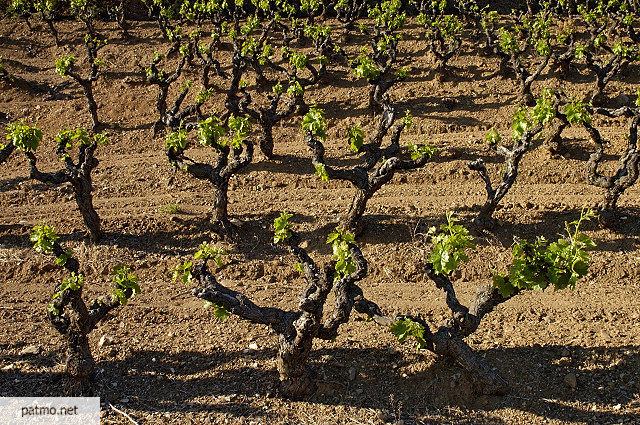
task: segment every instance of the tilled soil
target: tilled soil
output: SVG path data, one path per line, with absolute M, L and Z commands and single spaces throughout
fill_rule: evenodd
M 358 316 L 342 327 L 336 341 L 316 341 L 310 364 L 318 374 L 319 392 L 302 402 L 284 399 L 277 393 L 276 333 L 233 316 L 221 324 L 185 287 L 170 280 L 174 266 L 192 255 L 202 241 L 216 240 L 231 253 L 217 274 L 222 284 L 243 292 L 258 304 L 294 309 L 303 282 L 286 250 L 272 245 L 272 221 L 283 210 L 294 214 L 292 222 L 312 258 L 321 264 L 331 259 L 326 237 L 349 207 L 354 189 L 342 181 L 323 182 L 314 174 L 297 115 L 275 129 L 275 160 L 266 160 L 257 153 L 253 163 L 231 179 L 229 209 L 239 233 L 232 241 L 219 239 L 210 225 L 213 203 L 211 186 L 172 169 L 165 156 L 163 136 L 151 137 L 157 87 L 144 84 L 144 71 L 154 52 L 168 49 L 153 22 L 134 22 L 130 41 L 120 40 L 115 25 L 100 24 L 111 41 L 100 53 L 109 68 L 97 83 L 96 100 L 111 143 L 96 150 L 100 164 L 94 173 L 94 202 L 107 237 L 94 245 L 87 238 L 69 186 L 51 187 L 29 180 L 28 161 L 17 151 L 0 168 L 0 260 L 5 278 L 0 288 L 0 396 L 59 396 L 62 390 L 63 344 L 44 313 L 55 283 L 66 276 L 50 258 L 31 249 L 29 230 L 41 221 L 56 228 L 64 245 L 72 248 L 86 275 L 86 298 L 109 292 L 111 267 L 124 261 L 138 274 L 143 292 L 89 335 L 98 370 L 97 391 L 102 401 L 102 424 L 130 424 L 109 403 L 142 424 L 383 424 L 595 424 L 640 423 L 639 273 L 640 245 L 638 189 L 632 186 L 620 199 L 622 221 L 614 231 L 587 222 L 584 231 L 596 242 L 589 274 L 572 290 L 523 293 L 496 308 L 467 341 L 511 386 L 505 397 L 477 395 L 464 369 L 451 360 L 416 351 L 414 344 L 399 345 L 390 332 Z M 400 47 L 402 65 L 410 67 L 410 77 L 390 90 L 393 105 L 414 115 L 414 125 L 403 133 L 401 144 L 426 142 L 439 148 L 439 155 L 422 169 L 399 174 L 370 200 L 358 241 L 369 264 L 369 275 L 360 283 L 366 296 L 380 305 L 385 313 L 418 313 L 436 326 L 446 313 L 443 297 L 421 267 L 430 250 L 428 228 L 440 225 L 449 210 L 468 226 L 486 197 L 483 182 L 465 163 L 482 156 L 495 179 L 503 167 L 501 158 L 487 149 L 484 134 L 495 126 L 507 140 L 516 100 L 516 83 L 497 74 L 497 59 L 480 55 L 477 43 L 466 42 L 445 82 L 438 82 L 419 30 L 411 25 Z M 593 149 L 584 131 L 570 128 L 565 133 L 562 156 L 554 156 L 538 142 L 523 158 L 518 179 L 496 213 L 499 224 L 492 232 L 474 232 L 477 249 L 454 276 L 459 298 L 468 303 L 477 287 L 490 282 L 493 270 L 507 270 L 513 237 L 556 239 L 564 234 L 565 222 L 577 219 L 583 206 L 597 205 L 604 192 L 586 182 L 586 162 Z M 80 87 L 55 73 L 54 58 L 71 53 L 83 58 L 79 24 L 58 22 L 63 45 L 57 48 L 42 25 L 31 33 L 23 22 L 4 20 L 0 22 L 0 54 L 8 71 L 33 84 L 29 87 L 0 81 L 0 117 L 3 125 L 18 118 L 39 126 L 46 136 L 37 154 L 43 170 L 59 169 L 53 138 L 60 130 L 90 123 Z M 327 156 L 333 165 L 353 165 L 357 155 L 349 153 L 343 136 L 347 127 L 360 123 L 365 130 L 373 128 L 365 86 L 342 65 L 333 68 L 330 81 L 312 89 L 305 96 L 326 110 L 329 127 Z M 612 172 L 625 143 L 626 120 L 594 119 L 594 124 L 609 142 L 606 172 Z M 564 85 L 569 94 L 588 92 L 594 79 L 580 68 L 567 83 L 548 69 L 533 90 Z M 631 65 L 606 88 L 612 108 L 636 92 L 638 65 Z M 205 149 L 195 149 L 194 158 L 208 158 Z M 113 338 L 112 344 L 97 344 L 104 335 Z M 187 69 L 185 78 L 197 79 L 197 71 Z M 168 211 L 171 203 L 180 205 L 180 212 Z

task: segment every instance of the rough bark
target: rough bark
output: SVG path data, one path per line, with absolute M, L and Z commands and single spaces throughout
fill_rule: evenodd
M 167 125 L 168 118 L 167 117 L 167 98 L 170 85 L 178 79 L 182 72 L 187 60 L 186 56 L 183 56 L 179 62 L 175 70 L 166 73 L 158 68 L 158 65 L 163 58 L 160 56 L 156 56 L 153 60 L 147 72 L 147 80 L 149 84 L 158 85 L 158 93 L 156 99 L 156 106 L 159 116 L 158 120 L 154 123 L 153 132 L 153 136 L 154 138 L 160 128 Z
M 327 165 L 324 156 L 325 149 L 322 143 L 307 132 L 305 136 L 307 144 L 312 152 L 312 162 L 315 167 L 323 166 L 329 178 L 349 181 L 356 189 L 349 211 L 340 221 L 339 228 L 357 235 L 363 230 L 362 218 L 365 211 L 367 202 L 383 185 L 391 180 L 398 170 L 408 170 L 423 167 L 429 160 L 431 156 L 425 155 L 414 160 L 401 160 L 398 156 L 400 151 L 399 138 L 406 124 L 402 123 L 395 126 L 392 132 L 389 145 L 385 148 L 381 147 L 382 142 L 392 125 L 395 117 L 395 111 L 385 103 L 385 111 L 380 117 L 376 131 L 362 147 L 359 151 L 364 153 L 361 164 L 350 169 L 335 168 Z M 386 159 L 379 163 L 382 158 Z
M 70 183 L 73 187 L 75 200 L 84 222 L 89 231 L 91 240 L 94 242 L 100 241 L 104 234 L 102 230 L 99 216 L 93 207 L 92 192 L 92 181 L 91 174 L 93 169 L 98 165 L 98 161 L 94 156 L 94 152 L 98 145 L 95 141 L 90 145 L 81 145 L 79 149 L 78 163 L 74 163 L 70 156 L 66 155 L 65 139 L 58 145 L 57 153 L 65 164 L 65 169 L 52 173 L 44 173 L 38 170 L 37 165 L 37 159 L 32 152 L 25 152 L 29 160 L 30 166 L 30 177 L 41 182 L 49 184 L 58 185 L 66 183 Z
M 248 92 L 243 91 L 244 99 L 240 104 L 241 111 L 248 114 L 252 118 L 256 120 L 262 128 L 263 134 L 259 143 L 259 147 L 264 156 L 268 159 L 274 159 L 273 151 L 274 147 L 273 128 L 277 123 L 292 115 L 304 103 L 302 95 L 290 97 L 283 110 L 277 111 L 283 97 L 279 94 L 268 95 L 269 104 L 265 107 L 258 105 L 251 108 L 252 98 Z
M 629 132 L 627 148 L 621 155 L 618 161 L 618 168 L 615 174 L 611 176 L 606 176 L 597 171 L 604 154 L 604 143 L 598 130 L 586 122 L 584 125 L 591 139 L 596 146 L 595 152 L 590 155 L 587 165 L 588 178 L 589 184 L 605 189 L 604 199 L 598 207 L 601 224 L 606 227 L 614 227 L 617 223 L 616 202 L 624 191 L 635 183 L 638 178 L 638 166 L 639 156 L 637 144 L 638 126 L 640 119 L 640 112 L 634 108 L 624 107 L 614 111 L 596 108 L 596 112 L 612 117 L 624 116 L 629 117 Z
M 244 139 L 242 147 L 231 149 L 228 145 L 224 146 L 212 147 L 217 155 L 213 165 L 195 162 L 184 155 L 184 151 L 177 151 L 172 148 L 167 151 L 169 162 L 175 167 L 188 173 L 197 179 L 206 180 L 212 184 L 214 192 L 214 214 L 212 223 L 215 227 L 220 226 L 220 233 L 227 235 L 233 232 L 234 227 L 229 219 L 227 209 L 228 201 L 227 197 L 229 180 L 236 172 L 250 163 L 253 155 L 253 143 Z
M 68 379 L 66 392 L 70 395 L 90 396 L 94 394 L 93 385 L 95 366 L 88 339 L 88 334 L 114 309 L 120 306 L 119 298 L 110 295 L 104 296 L 91 302 L 89 309 L 82 298 L 83 288 L 76 290 L 67 289 L 58 297 L 53 300 L 53 305 L 59 314 L 50 311 L 48 315 L 51 324 L 63 337 L 66 345 L 65 354 L 65 369 Z M 80 275 L 80 265 L 75 258 L 69 257 L 64 265 L 65 270 Z M 53 254 L 57 257 L 66 252 L 58 242 L 53 243 Z M 125 289 L 125 297 L 130 298 L 133 294 L 132 289 Z M 60 289 L 60 283 L 54 288 L 57 293 Z
M 10 141 L 1 149 L 0 150 L 0 164 L 1 164 L 6 161 L 11 154 L 14 150 L 15 146 L 12 141 Z
M 286 311 L 276 308 L 258 306 L 241 293 L 227 288 L 219 284 L 207 268 L 206 262 L 194 268 L 193 275 L 202 287 L 193 290 L 193 294 L 197 297 L 225 307 L 233 314 L 251 322 L 268 325 L 280 335 L 279 340 L 280 344 L 277 357 L 277 366 L 280 382 L 280 390 L 286 397 L 297 399 L 312 394 L 317 388 L 312 370 L 308 367 L 307 362 L 315 338 L 329 339 L 335 336 L 340 325 L 348 320 L 353 302 L 345 295 L 366 273 L 366 264 L 359 249 L 353 245 L 350 248 L 357 265 L 356 272 L 344 277 L 334 285 L 333 266 L 328 266 L 320 271 L 305 251 L 290 241 L 289 249 L 303 265 L 306 284 L 299 296 L 298 311 Z M 323 309 L 332 286 L 336 292 L 336 306 L 332 315 L 322 325 Z
M 601 62 L 593 56 L 592 52 L 586 51 L 585 55 L 587 66 L 596 76 L 595 86 L 591 93 L 591 103 L 595 106 L 603 105 L 607 100 L 604 94 L 605 87 L 614 76 L 618 74 L 621 69 L 628 63 L 628 59 L 625 58 L 618 54 L 613 54 L 606 63 Z
M 478 216 L 474 219 L 474 223 L 481 228 L 490 228 L 494 223 L 492 216 L 501 199 L 505 196 L 515 181 L 517 177 L 519 163 L 523 156 L 527 151 L 533 138 L 542 130 L 542 125 L 539 124 L 524 132 L 520 140 L 514 140 L 511 151 L 503 146 L 493 146 L 491 147 L 505 158 L 505 170 L 501 180 L 497 187 L 494 189 L 486 167 L 482 159 L 478 159 L 467 164 L 470 169 L 478 172 L 486 185 L 487 199 L 484 204 L 480 209 Z

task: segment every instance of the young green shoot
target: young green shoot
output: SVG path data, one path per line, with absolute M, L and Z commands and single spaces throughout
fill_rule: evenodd
M 494 273 L 493 284 L 501 295 L 506 298 L 511 296 L 520 290 L 543 290 L 550 285 L 554 286 L 555 290 L 563 289 L 567 287 L 573 289 L 577 281 L 588 274 L 589 255 L 586 250 L 595 246 L 594 242 L 586 235 L 578 231 L 582 223 L 597 216 L 591 209 L 583 208 L 579 219 L 565 224 L 567 238 L 548 244 L 546 239 L 539 237 L 532 243 L 525 240 L 516 240 L 513 246 L 512 252 L 514 259 L 507 273 Z
M 126 305 L 128 300 L 136 295 L 140 294 L 141 290 L 138 283 L 138 277 L 130 272 L 130 267 L 124 264 L 120 264 L 112 270 L 113 281 L 116 285 L 112 292 L 113 296 L 117 297 L 122 306 Z M 126 290 L 131 290 L 131 295 L 127 297 Z
M 336 260 L 334 281 L 337 281 L 346 276 L 356 271 L 356 265 L 351 255 L 349 245 L 355 242 L 355 237 L 353 233 L 347 232 L 337 228 L 336 230 L 328 235 L 327 244 L 331 244 L 332 246 L 333 259 Z
M 15 121 L 7 126 L 8 133 L 6 139 L 10 141 L 19 149 L 25 152 L 36 150 L 43 137 L 42 131 L 36 127 L 31 127 L 25 124 L 21 121 Z
M 431 241 L 434 246 L 428 260 L 436 274 L 449 275 L 458 267 L 459 263 L 469 261 L 465 251 L 468 249 L 475 249 L 475 244 L 471 243 L 471 238 L 467 229 L 461 225 L 455 224 L 457 220 L 453 217 L 453 212 L 447 212 L 446 217 L 448 223 L 440 225 L 440 232 L 431 237 Z M 429 234 L 434 234 L 437 230 L 433 226 L 429 231 Z
M 275 244 L 290 238 L 292 235 L 291 227 L 291 223 L 289 223 L 289 219 L 294 215 L 288 213 L 285 211 L 278 217 L 274 219 L 274 236 L 273 240 Z

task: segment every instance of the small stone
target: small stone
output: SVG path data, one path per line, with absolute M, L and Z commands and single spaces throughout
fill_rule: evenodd
M 379 412 L 377 416 L 380 421 L 385 422 L 385 423 L 390 421 L 393 420 L 392 416 L 385 412 L 381 412 L 383 411 Z
M 572 391 L 576 390 L 577 386 L 577 375 L 572 372 L 567 374 L 564 378 L 564 382 Z
M 258 350 L 259 348 L 257 344 L 256 343 L 253 343 L 249 344 L 249 349 L 254 350 Z
M 351 368 L 350 366 L 348 373 L 348 377 L 349 381 L 354 381 L 356 377 L 356 368 L 352 366 Z
M 567 357 L 561 357 L 563 358 L 559 359 L 558 364 L 559 366 L 563 366 L 565 367 L 571 365 L 572 361 L 571 358 Z
M 114 343 L 115 342 L 113 337 L 107 335 L 103 335 L 100 339 L 98 344 L 100 347 L 105 346 L 113 345 Z
M 124 403 L 128 403 L 130 401 L 129 398 L 125 397 L 121 399 L 120 398 L 119 402 Z
M 309 241 L 305 240 L 306 241 L 301 242 L 299 246 L 303 249 L 307 249 L 309 245 Z
M 621 404 L 617 404 L 613 406 L 613 410 L 617 411 L 621 410 L 622 406 Z
M 359 388 L 355 390 L 355 393 L 358 395 L 362 395 L 364 391 L 363 389 Z
M 561 353 L 561 357 L 569 357 L 571 354 L 570 350 L 566 347 L 562 349 Z
M 30 355 L 39 355 L 41 352 L 41 348 L 37 345 L 31 345 L 26 347 L 19 352 L 19 355 L 23 356 Z

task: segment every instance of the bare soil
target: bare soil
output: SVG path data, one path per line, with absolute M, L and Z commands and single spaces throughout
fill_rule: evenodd
M 4 277 L 0 290 L 0 396 L 61 396 L 60 376 L 64 363 L 61 339 L 47 321 L 45 310 L 55 283 L 66 276 L 49 258 L 31 249 L 29 230 L 42 221 L 56 228 L 63 244 L 72 248 L 86 275 L 87 298 L 110 291 L 110 269 L 118 263 L 129 263 L 139 277 L 144 292 L 89 335 L 99 371 L 97 389 L 102 401 L 102 424 L 128 424 L 129 420 L 109 407 L 109 402 L 142 424 L 599 424 L 640 423 L 640 243 L 638 187 L 632 187 L 620 200 L 622 220 L 617 230 L 605 230 L 590 222 L 584 230 L 596 243 L 589 275 L 573 290 L 524 293 L 499 306 L 467 340 L 511 385 L 510 395 L 501 397 L 475 395 L 463 368 L 450 360 L 417 351 L 411 343 L 399 345 L 392 334 L 358 316 L 344 326 L 335 342 L 316 341 L 311 361 L 320 381 L 320 390 L 307 400 L 291 401 L 277 395 L 276 336 L 270 329 L 232 317 L 222 324 L 184 286 L 171 282 L 172 268 L 190 256 L 202 241 L 219 240 L 210 225 L 212 207 L 211 187 L 169 167 L 162 135 L 151 137 L 157 87 L 144 84 L 144 70 L 155 52 L 168 50 L 153 22 L 134 22 L 131 40 L 121 40 L 115 25 L 100 23 L 100 31 L 109 35 L 109 43 L 100 53 L 109 69 L 98 81 L 95 94 L 111 143 L 95 152 L 100 164 L 94 173 L 94 202 L 107 235 L 102 243 L 90 244 L 69 187 L 53 188 L 30 180 L 26 158 L 17 150 L 0 168 L 0 263 Z M 439 148 L 439 155 L 422 169 L 398 175 L 368 202 L 364 233 L 357 239 L 371 268 L 361 287 L 387 313 L 418 313 L 436 325 L 446 312 L 443 297 L 421 270 L 429 249 L 427 229 L 441 224 L 450 209 L 467 225 L 485 199 L 484 184 L 465 163 L 482 156 L 495 178 L 502 167 L 501 159 L 487 149 L 484 134 L 493 126 L 508 138 L 516 100 L 516 83 L 497 74 L 498 60 L 480 55 L 477 41 L 468 38 L 446 81 L 438 82 L 419 30 L 412 25 L 400 46 L 402 65 L 410 67 L 410 77 L 390 90 L 394 106 L 412 111 L 415 124 L 403 134 L 402 144 L 426 142 Z M 288 211 L 310 254 L 319 264 L 331 260 L 325 238 L 348 209 L 354 190 L 344 181 L 322 182 L 315 174 L 296 116 L 274 130 L 276 160 L 268 161 L 259 156 L 231 181 L 229 211 L 239 229 L 236 240 L 219 242 L 231 253 L 224 268 L 216 273 L 223 284 L 242 291 L 259 304 L 295 309 L 302 279 L 293 268 L 295 260 L 272 243 L 272 221 L 282 211 Z M 593 206 L 603 198 L 603 191 L 586 183 L 586 162 L 593 149 L 584 131 L 567 129 L 563 156 L 553 156 L 539 143 L 523 159 L 518 180 L 495 215 L 500 223 L 493 232 L 474 235 L 478 248 L 455 276 L 459 298 L 468 302 L 478 286 L 489 283 L 493 269 L 506 270 L 514 237 L 556 239 L 564 233 L 565 222 L 577 219 L 583 205 Z M 54 59 L 70 53 L 84 59 L 81 26 L 70 22 L 57 23 L 64 44 L 57 48 L 43 25 L 31 33 L 23 22 L 0 20 L 0 54 L 8 71 L 33 84 L 31 88 L 0 81 L 0 118 L 2 126 L 17 119 L 40 126 L 46 137 L 37 154 L 45 171 L 57 170 L 53 137 L 61 130 L 91 123 L 80 87 L 55 73 Z M 330 128 L 326 154 L 333 164 L 352 164 L 356 156 L 348 152 L 343 132 L 358 122 L 367 130 L 374 124 L 367 108 L 367 87 L 342 64 L 332 68 L 331 80 L 308 91 L 306 99 L 325 108 Z M 533 89 L 564 86 L 570 94 L 587 93 L 595 78 L 579 67 L 567 83 L 548 69 Z M 610 142 L 608 168 L 612 171 L 625 142 L 626 121 L 595 118 L 594 123 Z M 611 107 L 634 96 L 640 70 L 634 63 L 607 87 Z M 179 203 L 180 213 L 167 213 L 168 203 Z M 104 335 L 114 338 L 112 345 L 97 344 Z M 24 348 L 38 346 L 39 354 L 23 354 Z M 187 70 L 185 78 L 197 79 L 197 71 Z

